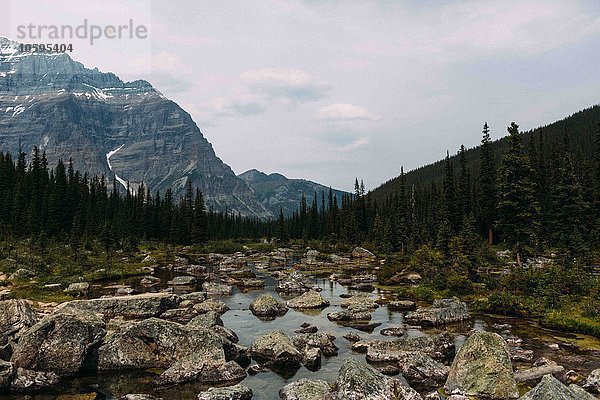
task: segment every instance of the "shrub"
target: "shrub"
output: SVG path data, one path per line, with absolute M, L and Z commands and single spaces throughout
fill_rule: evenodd
M 595 318 L 600 317 L 600 300 L 598 299 L 590 299 L 583 302 L 581 308 L 582 306 L 582 315 L 585 317 Z
M 465 276 L 455 273 L 451 273 L 446 280 L 446 287 L 448 290 L 450 295 L 457 296 L 461 296 L 465 295 L 472 294 L 474 290 L 473 284 L 469 278 Z
M 495 292 L 488 297 L 488 307 L 487 311 L 494 314 L 513 316 L 522 316 L 526 313 L 519 297 L 519 296 L 506 292 Z
M 399 297 L 407 298 L 415 300 L 423 301 L 432 302 L 436 296 L 436 291 L 430 287 L 423 285 L 419 285 L 417 286 L 403 287 L 399 289 L 397 293 Z

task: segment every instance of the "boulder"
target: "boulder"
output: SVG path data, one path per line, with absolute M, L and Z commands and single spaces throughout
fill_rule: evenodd
M 223 302 L 219 300 L 209 299 L 201 303 L 194 305 L 194 309 L 200 314 L 204 314 L 213 311 L 221 315 L 222 315 L 229 310 L 229 307 Z
M 233 292 L 233 287 L 225 284 L 221 284 L 212 282 L 204 282 L 202 286 L 203 291 L 210 295 L 231 295 Z
M 331 398 L 331 388 L 327 382 L 322 380 L 310 380 L 304 378 L 288 384 L 282 388 L 279 392 L 280 399 L 285 400 L 327 400 Z
M 584 387 L 587 389 L 591 390 L 591 391 L 600 393 L 600 369 L 595 369 L 590 373 L 585 382 Z
M 266 334 L 257 339 L 250 348 L 250 353 L 252 357 L 260 361 L 273 364 L 277 366 L 286 366 L 293 367 L 298 365 L 302 360 L 302 355 L 295 347 L 287 335 L 283 331 L 278 330 Z
M 190 320 L 187 325 L 190 327 L 211 328 L 217 325 L 223 326 L 223 322 L 221 318 L 220 319 L 220 314 L 214 311 L 210 311 L 204 314 L 199 315 Z
M 540 383 L 531 390 L 521 397 L 521 400 L 595 400 L 594 396 L 579 388 L 567 387 L 551 375 L 546 375 L 541 379 Z
M 164 399 L 160 398 L 150 395 L 146 394 L 127 394 L 120 399 L 125 400 L 162 400 Z
M 60 376 L 68 376 L 77 372 L 84 366 L 84 362 L 89 353 L 94 350 L 106 334 L 105 323 L 95 315 L 78 311 L 70 311 L 68 312 L 58 312 L 45 317 L 37 323 L 23 332 L 14 350 L 11 360 L 16 367 L 31 370 L 53 372 Z
M 167 282 L 167 285 L 172 286 L 191 286 L 195 285 L 196 281 L 196 278 L 192 276 L 176 276 L 171 280 Z
M 445 387 L 447 393 L 481 397 L 492 399 L 517 399 L 519 395 L 514 377 L 507 344 L 501 336 L 495 333 L 478 331 L 469 336 L 453 361 Z
M 356 400 L 422 400 L 422 398 L 418 393 L 408 386 L 404 384 L 398 379 L 389 377 L 379 372 L 363 361 L 359 361 L 352 358 L 348 358 L 341 367 L 335 385 L 336 392 L 338 399 Z
M 396 301 L 392 301 L 387 304 L 388 310 L 401 311 L 414 310 L 416 307 L 416 303 L 412 301 L 408 300 L 398 300 Z
M 17 280 L 26 280 L 31 279 L 36 277 L 37 275 L 36 273 L 28 269 L 24 268 L 19 268 L 8 277 L 8 280 L 12 281 Z
M 444 299 L 434 300 L 433 307 L 419 308 L 415 311 L 408 313 L 405 317 L 405 321 L 410 324 L 416 325 L 429 326 L 440 325 L 462 321 L 469 318 L 467 307 L 464 302 L 460 302 L 456 297 L 452 299 Z
M 389 341 L 385 340 L 363 341 L 354 344 L 359 351 L 362 346 L 367 352 L 370 360 L 375 362 L 382 361 L 390 361 L 403 359 L 404 355 L 403 353 L 407 351 L 418 351 L 428 355 L 436 360 L 447 360 L 452 358 L 455 353 L 455 349 L 454 342 L 447 332 L 441 334 L 428 336 L 401 338 Z
M 341 307 L 346 309 L 363 310 L 375 310 L 380 306 L 376 302 L 367 295 L 356 295 L 349 298 L 345 299 L 340 303 Z
M 161 280 L 160 278 L 150 275 L 146 276 L 145 276 L 140 280 L 140 284 L 146 286 L 154 286 L 160 284 Z
M 198 400 L 250 400 L 253 395 L 252 390 L 245 386 L 239 384 L 234 386 L 226 387 L 219 387 L 221 388 L 214 387 L 210 388 L 205 392 L 200 393 L 198 396 Z
M 338 321 L 342 322 L 349 321 L 369 321 L 372 317 L 370 312 L 366 311 L 347 310 L 343 310 L 339 312 L 328 313 L 327 318 L 331 321 Z
M 405 325 L 401 325 L 399 326 L 389 327 L 385 328 L 380 331 L 380 334 L 384 336 L 403 336 L 406 332 L 407 330 Z
M 27 370 L 22 368 L 18 368 L 15 376 L 11 384 L 10 391 L 18 393 L 29 393 L 44 392 L 58 384 L 60 381 L 60 377 L 52 372 Z
M 393 355 L 387 359 L 379 354 L 375 358 L 368 351 L 366 357 L 367 361 L 393 361 L 399 368 L 399 370 L 410 383 L 417 383 L 430 386 L 436 386 L 445 381 L 449 373 L 449 367 L 439 362 L 434 360 L 428 355 L 419 351 L 401 351 L 393 353 Z
M 282 280 L 280 280 L 276 289 L 277 292 L 290 293 L 303 293 L 309 291 L 310 289 L 307 285 L 307 281 L 305 277 L 301 273 L 294 271 Z
M 364 248 L 360 247 L 355 247 L 352 252 L 352 258 L 354 259 L 369 260 L 373 260 L 376 258 L 374 254 L 370 251 Z
M 311 290 L 295 298 L 287 301 L 287 306 L 291 308 L 298 309 L 315 309 L 328 307 L 330 305 L 329 301 L 324 299 L 321 294 L 313 290 Z
M 254 300 L 249 307 L 250 310 L 255 316 L 267 318 L 274 318 L 278 316 L 285 315 L 288 311 L 286 304 L 276 299 L 270 294 L 267 293 L 262 295 Z
M 87 282 L 75 282 L 77 283 L 72 283 L 63 291 L 66 293 L 70 294 L 74 296 L 86 296 L 88 293 L 90 289 L 90 284 Z
M 221 338 L 207 329 L 189 327 L 176 323 L 154 318 L 150 318 L 124 327 L 121 331 L 107 336 L 104 343 L 98 350 L 99 359 L 98 364 L 99 370 L 145 369 L 154 368 L 160 368 L 165 369 L 169 368 L 177 361 L 196 353 L 225 362 L 225 358 Z
M 213 359 L 210 354 L 195 353 L 178 360 L 157 378 L 156 384 L 162 386 L 178 385 L 188 382 L 192 382 L 206 385 L 215 384 L 229 384 L 241 382 L 246 376 L 246 371 L 234 361 L 225 362 L 223 358 L 219 356 Z
M 120 316 L 124 318 L 139 319 L 158 317 L 169 309 L 177 308 L 181 298 L 175 295 L 164 293 L 146 293 L 137 295 L 111 297 L 86 300 L 77 300 L 65 303 L 59 307 L 66 311 L 73 310 L 78 310 L 89 313 L 102 314 L 105 320 Z
M 36 317 L 30 305 L 30 303 L 24 300 L 16 299 L 9 300 L 4 300 L 0 301 L 0 340 L 7 340 L 16 336 L 24 329 L 34 325 L 37 321 Z
M 361 339 L 361 338 L 358 334 L 353 332 L 346 333 L 343 337 L 349 341 L 354 343 L 360 341 Z
M 292 341 L 295 347 L 301 352 L 308 348 L 320 348 L 326 356 L 333 356 L 337 355 L 339 349 L 334 343 L 336 337 L 329 333 L 306 333 L 293 336 Z

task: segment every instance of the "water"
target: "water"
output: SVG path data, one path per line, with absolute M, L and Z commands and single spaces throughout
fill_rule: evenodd
M 296 372 L 288 372 L 284 375 L 271 371 L 259 373 L 253 376 L 249 375 L 242 383 L 252 389 L 255 400 L 279 400 L 278 391 L 288 383 L 302 378 L 326 380 L 331 383 L 335 381 L 339 369 L 346 358 L 351 357 L 364 360 L 364 354 L 353 352 L 350 348 L 351 343 L 342 336 L 350 332 L 358 333 L 362 338 L 390 340 L 394 338 L 380 335 L 379 331 L 384 328 L 398 325 L 403 322 L 404 312 L 389 311 L 384 305 L 372 312 L 372 322 L 382 323 L 371 333 L 362 332 L 327 320 L 327 313 L 341 310 L 341 295 L 359 293 L 348 289 L 344 286 L 321 278 L 313 278 L 311 283 L 322 288 L 321 295 L 331 303 L 326 309 L 301 311 L 290 309 L 285 315 L 270 321 L 259 320 L 247 309 L 253 300 L 266 292 L 273 294 L 277 298 L 282 298 L 274 291 L 278 281 L 267 274 L 253 269 L 258 277 L 265 280 L 265 289 L 246 291 L 235 290 L 233 295 L 217 297 L 229 306 L 230 310 L 222 316 L 225 326 L 236 332 L 240 339 L 239 344 L 249 347 L 256 338 L 268 332 L 279 329 L 284 331 L 289 336 L 293 336 L 302 323 L 306 322 L 319 328 L 319 332 L 331 333 L 337 338 L 335 342 L 339 349 L 339 355 L 331 357 L 323 357 L 321 368 L 313 372 L 301 366 Z M 551 350 L 547 344 L 564 342 L 572 336 L 543 330 L 532 321 L 524 319 L 512 319 L 477 315 L 468 322 L 423 331 L 412 329 L 407 332 L 406 336 L 419 336 L 438 333 L 446 330 L 455 335 L 457 348 L 464 342 L 465 334 L 473 329 L 488 330 L 495 323 L 508 323 L 513 326 L 511 333 L 523 339 L 522 348 L 534 350 L 534 360 L 542 356 L 555 360 L 565 366 L 565 370 L 573 369 L 585 375 L 593 369 L 600 367 L 600 353 L 580 352 L 575 348 L 562 347 L 559 352 Z M 53 393 L 30 396 L 11 396 L 6 398 L 13 400 L 55 400 L 62 394 L 100 393 L 100 399 L 117 399 L 128 393 L 148 393 L 168 399 L 179 400 L 195 399 L 200 391 L 206 389 L 193 383 L 156 391 L 152 383 L 158 372 L 137 371 L 117 372 L 88 376 L 80 376 L 65 382 Z M 136 284 L 141 278 L 131 278 L 118 283 L 131 285 L 140 291 L 156 291 L 164 289 L 166 281 L 174 276 L 184 274 L 166 270 L 157 270 L 155 274 L 163 280 L 160 286 L 147 289 Z M 92 296 L 114 293 L 114 289 L 96 288 Z M 370 294 L 372 298 L 382 297 L 386 294 L 375 291 Z M 182 291 L 196 290 L 197 288 L 176 289 Z M 596 341 L 596 345 L 600 348 L 600 343 Z

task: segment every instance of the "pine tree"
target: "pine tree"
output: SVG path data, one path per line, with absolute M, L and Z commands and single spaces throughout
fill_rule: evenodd
M 487 122 L 483 125 L 483 137 L 481 143 L 480 163 L 481 163 L 479 178 L 479 217 L 487 234 L 488 242 L 492 245 L 494 239 L 493 232 L 494 226 L 497 216 L 496 207 L 497 209 L 497 193 L 496 189 L 497 181 L 496 170 L 491 146 L 490 131 Z
M 498 226 L 504 242 L 515 247 L 517 262 L 521 262 L 523 257 L 529 253 L 536 242 L 539 209 L 533 179 L 533 171 L 530 161 L 523 148 L 523 135 L 519 130 L 517 124 L 513 122 L 508 128 L 508 148 L 503 156 L 499 172 L 498 195 L 499 195 L 498 208 L 499 217 Z
M 277 237 L 281 243 L 287 243 L 288 239 L 288 236 L 285 224 L 285 219 L 282 208 L 280 208 L 279 216 L 278 221 Z
M 460 204 L 460 215 L 462 221 L 469 216 L 472 210 L 471 176 L 467 166 L 466 155 L 466 149 L 464 145 L 461 145 L 459 153 L 459 159 L 460 171 L 459 182 Z

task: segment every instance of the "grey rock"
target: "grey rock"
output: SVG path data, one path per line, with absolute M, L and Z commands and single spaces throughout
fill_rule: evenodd
M 291 308 L 298 309 L 313 309 L 324 308 L 330 305 L 329 301 L 323 298 L 321 294 L 313 290 L 310 290 L 297 297 L 287 301 L 287 306 Z
M 357 247 L 353 249 L 352 254 L 352 258 L 355 259 L 360 259 L 373 260 L 375 259 L 375 255 L 370 251 L 364 248 L 360 247 Z
M 406 333 L 407 329 L 405 325 L 399 325 L 401 326 L 397 326 L 385 328 L 380 331 L 380 334 L 384 336 L 402 336 Z
M 167 285 L 174 286 L 191 286 L 195 284 L 196 282 L 196 278 L 192 276 L 176 276 L 171 280 L 167 282 Z
M 26 280 L 31 279 L 36 277 L 37 275 L 36 273 L 28 269 L 24 268 L 19 268 L 8 277 L 8 280 L 12 281 L 15 280 Z
M 522 397 L 521 400 L 593 400 L 596 398 L 588 393 L 582 390 L 573 389 L 564 385 L 551 375 L 546 375 L 541 379 L 540 383 Z
M 22 368 L 18 368 L 11 385 L 11 391 L 18 393 L 29 393 L 44 392 L 58 384 L 60 381 L 60 377 L 56 374 L 52 372 L 27 370 Z
M 84 362 L 89 352 L 97 346 L 106 334 L 105 323 L 97 315 L 76 311 L 58 312 L 45 317 L 37 323 L 23 332 L 14 350 L 11 360 L 16 367 L 31 370 L 53 372 L 60 376 L 68 376 L 77 372 L 84 366 Z
M 330 399 L 332 390 L 326 381 L 320 380 L 310 380 L 304 378 L 288 384 L 279 391 L 280 400 L 326 400 Z
M 19 299 L 12 299 L 10 300 L 4 300 L 0 301 L 0 343 L 2 340 L 6 341 L 16 336 L 20 331 L 33 325 L 38 321 L 33 311 L 29 302 Z
M 223 302 L 219 300 L 209 299 L 201 303 L 194 305 L 194 309 L 200 314 L 204 314 L 212 311 L 222 315 L 229 310 L 229 307 Z
M 416 391 L 402 383 L 399 379 L 388 377 L 379 372 L 363 361 L 359 361 L 348 357 L 342 366 L 338 375 L 335 385 L 337 399 L 358 400 L 422 400 L 422 398 Z
M 286 304 L 276 299 L 270 294 L 267 293 L 262 295 L 256 299 L 250 304 L 249 308 L 251 312 L 255 315 L 259 317 L 263 317 L 272 318 L 286 314 L 288 311 Z
M 146 394 L 127 394 L 120 399 L 125 400 L 162 400 L 164 399 L 160 398 L 150 395 Z
M 517 399 L 519 395 L 514 377 L 507 344 L 502 337 L 495 333 L 478 331 L 469 336 L 459 351 L 451 366 L 448 378 L 444 387 L 448 393 L 482 397 L 493 399 Z
M 234 292 L 232 287 L 228 285 L 215 283 L 211 282 L 205 282 L 202 286 L 202 290 L 208 294 L 211 295 L 230 295 Z
M 340 304 L 342 308 L 353 310 L 375 310 L 380 306 L 376 302 L 367 295 L 355 295 L 343 300 Z
M 307 285 L 307 281 L 305 277 L 301 273 L 294 271 L 282 280 L 280 280 L 276 289 L 277 292 L 290 293 L 303 293 L 309 291 L 310 289 Z
M 431 386 L 435 386 L 445 381 L 449 373 L 449 367 L 439 362 L 434 360 L 428 355 L 419 351 L 404 351 L 394 352 L 392 356 L 388 358 L 384 357 L 378 352 L 374 358 L 373 354 L 368 351 L 366 357 L 367 361 L 374 361 L 378 362 L 385 361 L 391 361 L 400 368 L 398 369 L 410 383 L 417 383 Z
M 585 382 L 584 387 L 587 389 L 600 393 L 600 369 L 594 369 L 588 376 Z
M 408 313 L 405 317 L 405 321 L 410 324 L 426 326 L 441 325 L 465 320 L 469 318 L 467 307 L 465 303 L 455 298 L 449 299 L 434 300 L 433 307 L 419 308 L 415 311 Z
M 369 358 L 373 361 L 388 361 L 392 360 L 397 356 L 400 360 L 406 351 L 418 351 L 428 355 L 436 360 L 444 360 L 451 359 L 455 353 L 455 349 L 454 342 L 448 333 L 444 333 L 436 335 L 417 337 L 400 338 L 395 340 L 384 340 L 364 341 L 356 342 L 352 349 L 360 350 L 361 348 L 368 352 Z
M 520 370 L 516 370 L 514 373 L 515 379 L 518 382 L 529 382 L 536 381 L 546 375 L 551 374 L 559 373 L 564 371 L 564 367 L 559 365 L 555 362 L 544 358 L 539 358 L 536 362 L 532 368 Z
M 392 301 L 387 304 L 388 309 L 393 310 L 399 311 L 414 310 L 416 307 L 416 303 L 412 301 L 408 300 L 398 300 L 396 301 Z
M 250 349 L 251 356 L 259 361 L 270 363 L 280 366 L 288 366 L 292 367 L 299 364 L 302 360 L 302 355 L 295 347 L 287 335 L 281 331 L 273 331 L 262 336 L 255 340 Z
M 72 283 L 63 291 L 66 293 L 76 296 L 84 296 L 88 294 L 90 288 L 90 284 L 87 282 L 75 282 L 77 283 Z
M 205 392 L 198 394 L 198 400 L 250 400 L 253 395 L 252 391 L 247 387 L 240 384 L 228 387 L 215 388 L 217 387 L 210 388 Z
M 76 310 L 103 315 L 104 319 L 111 319 L 118 316 L 126 318 L 134 318 L 139 319 L 146 318 L 157 317 L 164 313 L 166 310 L 176 308 L 181 300 L 178 296 L 165 293 L 147 293 L 137 295 L 102 298 L 87 300 L 75 300 L 61 305 L 63 310 Z

